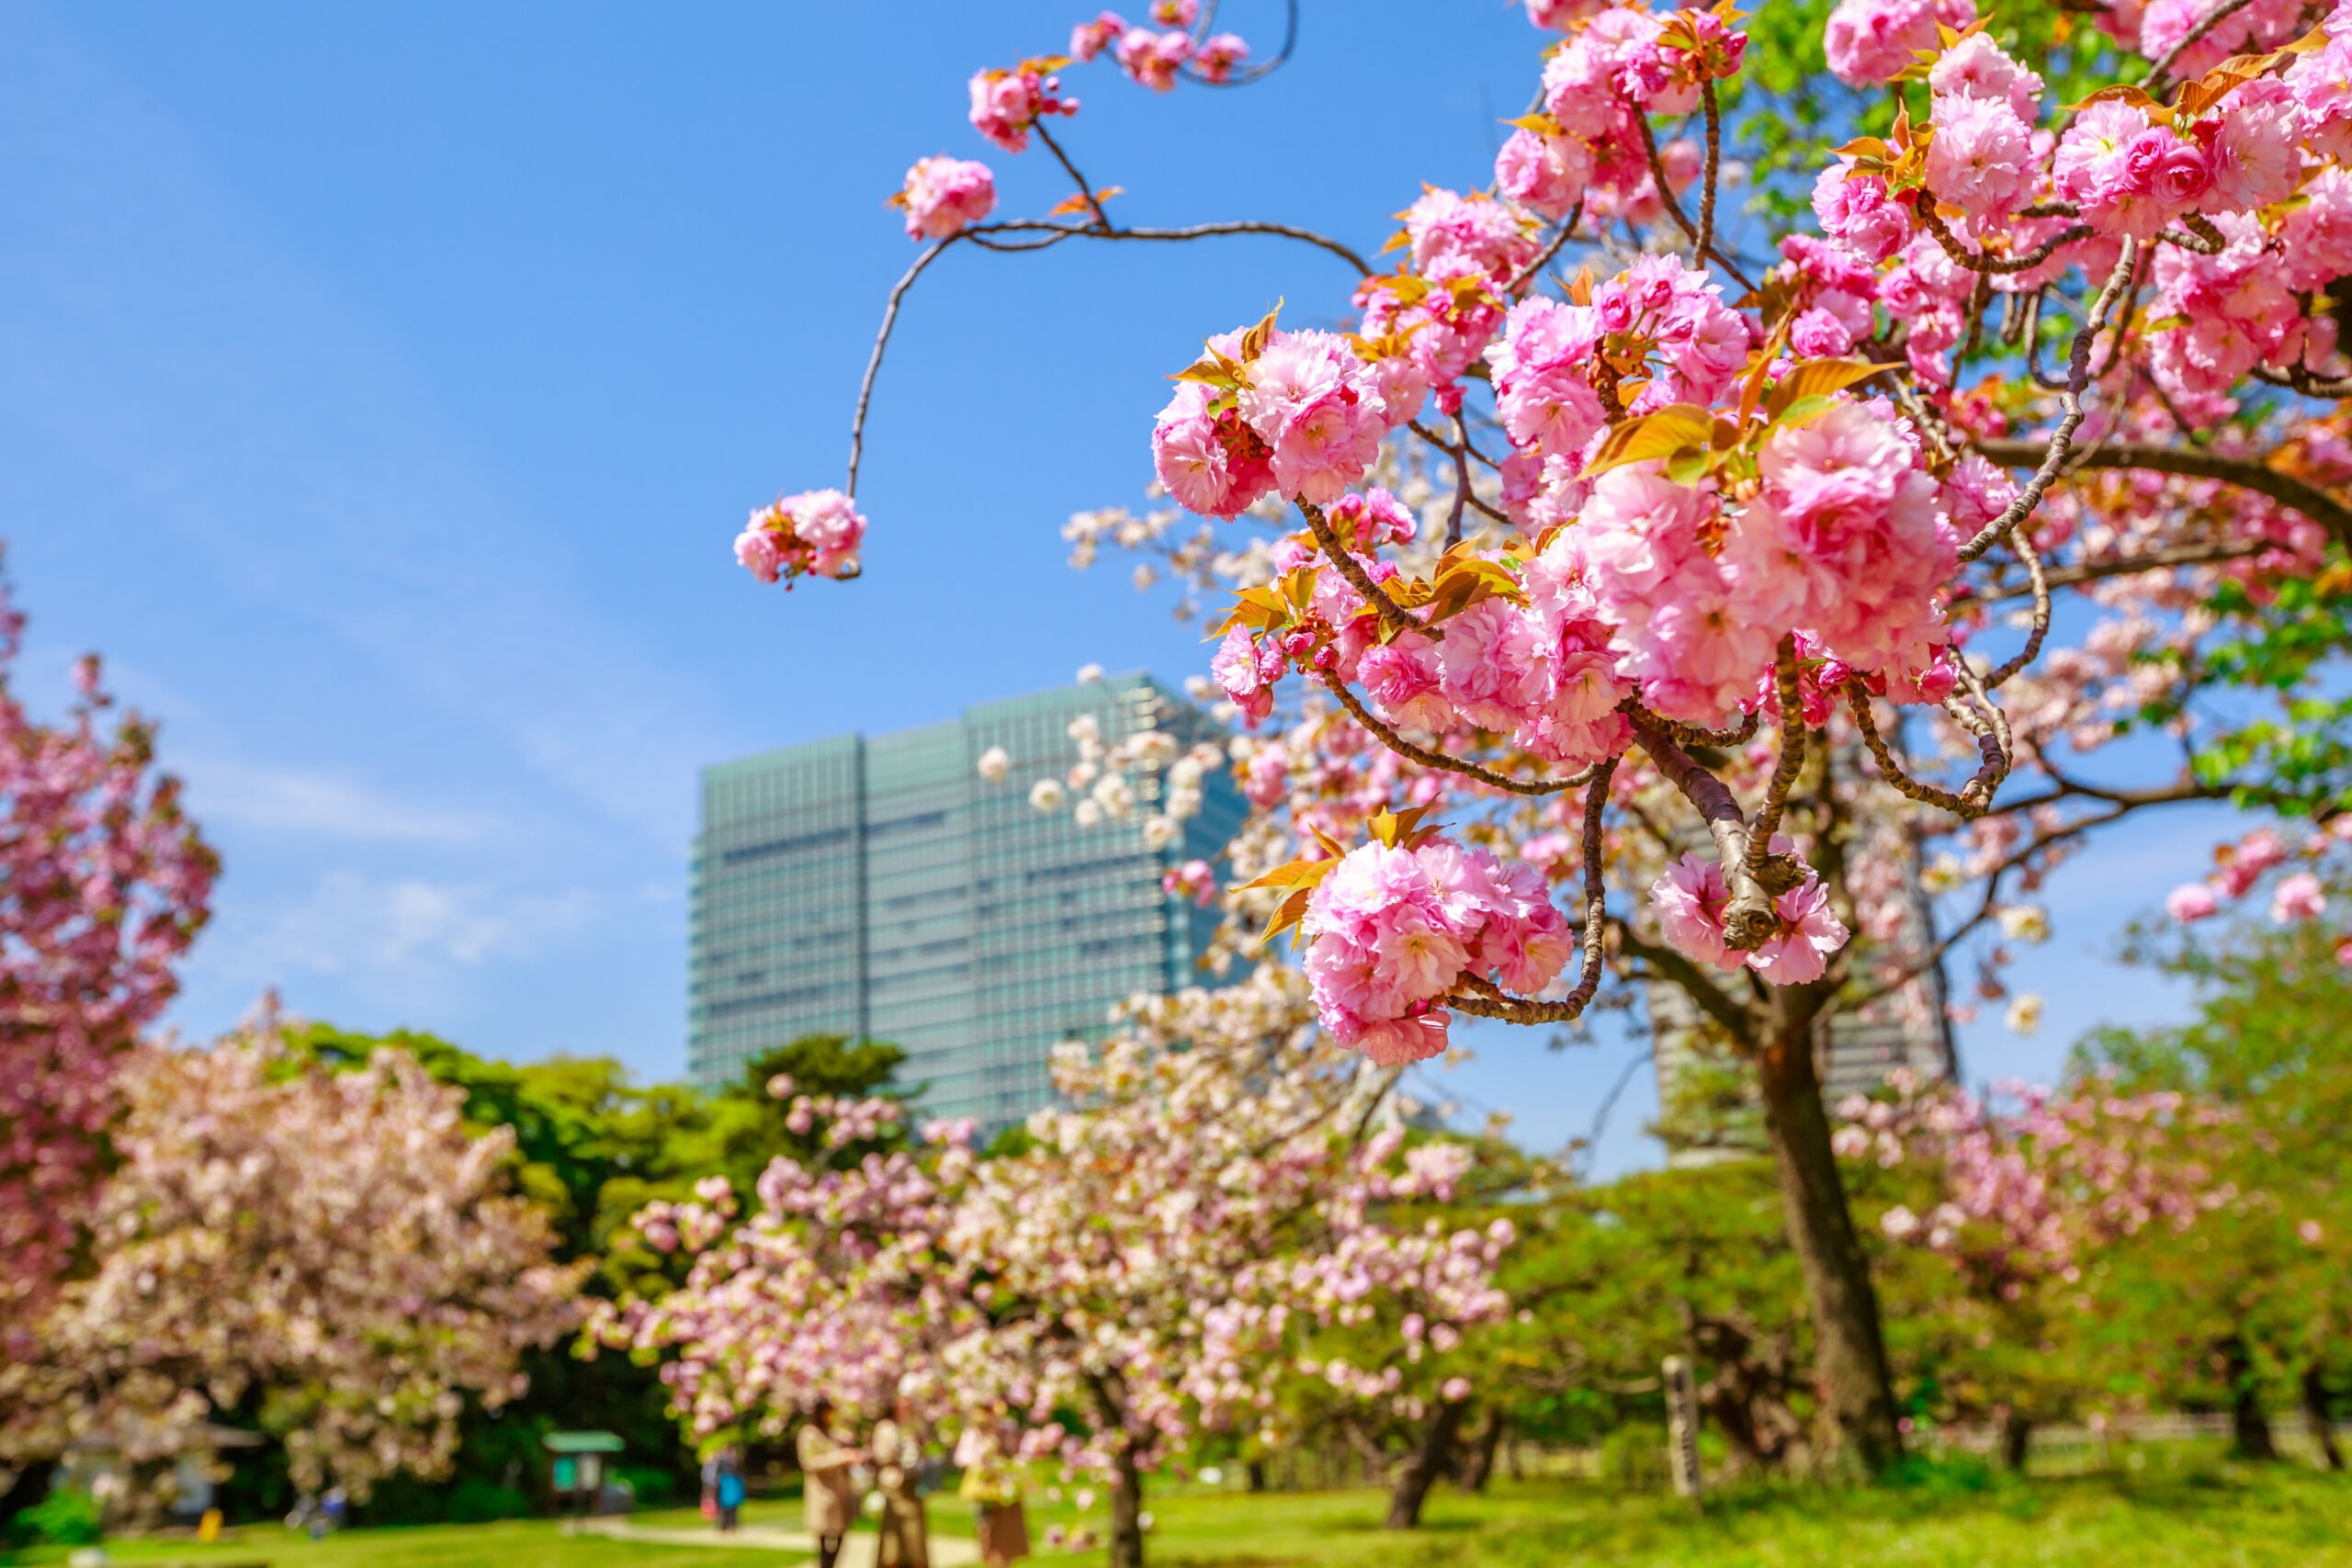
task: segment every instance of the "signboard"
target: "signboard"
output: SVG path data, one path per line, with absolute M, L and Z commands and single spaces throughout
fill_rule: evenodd
M 1669 1356 L 1663 1362 L 1663 1380 L 1668 1419 L 1669 1454 L 1676 1494 L 1697 1500 L 1703 1490 L 1698 1446 L 1699 1416 L 1691 1365 L 1683 1356 Z

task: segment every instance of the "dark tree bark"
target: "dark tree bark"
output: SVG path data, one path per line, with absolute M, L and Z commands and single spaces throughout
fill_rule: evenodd
M 2230 1382 L 2233 1456 L 2251 1461 L 2274 1461 L 2279 1457 L 2267 1416 L 2261 1407 L 2258 1387 L 2248 1349 L 2242 1340 L 2232 1338 L 2221 1349 Z
M 2033 1424 L 2031 1419 L 2016 1411 L 2004 1409 L 1998 1414 L 1996 1424 L 1997 1451 L 2002 1468 L 2013 1473 L 2024 1474 L 2030 1453 Z
M 16 1472 L 11 1484 L 0 1494 L 0 1540 L 5 1540 L 17 1517 L 25 1511 L 40 1503 L 46 1497 L 59 1463 L 53 1459 L 27 1461 Z
M 1444 1401 L 1424 1432 L 1422 1442 L 1407 1460 L 1393 1486 L 1384 1528 L 1394 1530 L 1417 1529 L 1423 1506 L 1433 1483 L 1445 1470 L 1464 1418 L 1466 1401 Z
M 1110 1568 L 1144 1568 L 1145 1553 L 1142 1525 L 1142 1475 L 1135 1456 L 1134 1442 L 1127 1430 L 1127 1407 L 1123 1377 L 1116 1371 L 1090 1376 L 1099 1418 L 1119 1434 L 1114 1451 L 1114 1472 L 1109 1491 L 1110 1533 L 1108 1544 Z
M 1789 1402 L 1799 1379 L 1792 1348 L 1786 1334 L 1765 1335 L 1738 1314 L 1727 1318 L 1702 1316 L 1685 1301 L 1680 1307 L 1694 1364 L 1712 1364 L 1714 1371 L 1694 1391 L 1701 1414 L 1717 1427 L 1731 1446 L 1736 1469 L 1754 1472 L 1781 1469 L 1804 1430 Z
M 2334 1434 L 2329 1394 L 2321 1367 L 2315 1362 L 2305 1367 L 2301 1377 L 2301 1398 L 2307 1427 L 2318 1447 L 2326 1469 L 2340 1473 L 2346 1470 L 2345 1460 Z
M 1251 1458 L 1246 1461 L 1245 1471 L 1247 1481 L 1247 1490 L 1252 1494 L 1261 1494 L 1268 1489 L 1267 1474 L 1263 1460 L 1257 1458 Z
M 1464 1450 L 1456 1483 L 1464 1493 L 1483 1493 L 1492 1477 L 1498 1454 L 1508 1423 L 1500 1410 L 1490 1407 Z
M 1902 1449 L 1876 1298 L 1838 1167 L 1813 1052 L 1812 1025 L 1825 997 L 1815 996 L 1815 986 L 1774 987 L 1770 1031 L 1758 1057 L 1758 1077 L 1790 1237 L 1800 1262 L 1815 1327 L 1816 1371 L 1824 1406 L 1843 1446 L 1870 1472 L 1882 1472 L 1901 1458 Z

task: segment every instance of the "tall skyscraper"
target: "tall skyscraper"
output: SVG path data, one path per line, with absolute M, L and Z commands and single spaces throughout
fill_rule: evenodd
M 758 1052 L 810 1033 L 839 1033 L 891 1043 L 908 1052 L 901 1079 L 924 1086 L 923 1111 L 1004 1125 L 1051 1099 L 1046 1062 L 1056 1042 L 1101 1034 L 1112 1005 L 1138 991 L 1160 992 L 1208 980 L 1198 967 L 1216 916 L 1163 892 L 1162 873 L 1188 859 L 1215 857 L 1247 809 L 1223 768 L 1206 771 L 1203 808 L 1165 849 L 1148 848 L 1141 822 L 1159 809 L 1164 777 L 1134 772 L 1135 815 L 1080 828 L 1069 805 L 1048 814 L 1030 805 L 1033 780 L 1066 774 L 1078 759 L 1069 726 L 1090 714 L 1107 746 L 1150 728 L 1187 744 L 1219 737 L 1207 716 L 1145 675 L 1114 678 L 969 708 L 958 719 L 891 735 L 836 737 L 710 767 L 702 773 L 702 816 L 692 856 L 688 1025 L 689 1072 L 703 1086 L 731 1084 Z M 993 746 L 1007 751 L 1012 766 L 1001 784 L 980 778 L 978 761 Z

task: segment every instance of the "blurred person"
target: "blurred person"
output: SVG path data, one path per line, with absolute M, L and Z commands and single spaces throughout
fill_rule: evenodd
M 962 1473 L 958 1495 L 976 1506 L 978 1540 L 983 1568 L 1001 1568 L 1029 1554 L 1030 1545 L 1018 1478 L 1011 1461 L 1012 1428 L 1006 1407 L 999 1401 L 992 1421 L 975 1421 L 962 1433 L 954 1458 Z
M 741 1450 L 730 1445 L 718 1455 L 715 1491 L 717 1527 L 720 1533 L 731 1533 L 739 1529 L 741 1509 L 746 1495 L 746 1486 L 742 1473 Z
M 840 1442 L 832 1431 L 832 1405 L 821 1398 L 814 1404 L 797 1437 L 797 1453 L 804 1479 L 804 1506 L 807 1527 L 818 1542 L 817 1568 L 834 1568 L 843 1540 L 854 1519 L 859 1501 L 853 1470 L 861 1458 L 857 1450 Z
M 883 1505 L 879 1521 L 880 1535 L 876 1560 L 876 1568 L 929 1568 L 927 1522 L 920 1486 L 923 1461 L 911 1400 L 902 1392 L 897 1398 L 892 1414 L 877 1422 L 872 1434 L 870 1450 Z

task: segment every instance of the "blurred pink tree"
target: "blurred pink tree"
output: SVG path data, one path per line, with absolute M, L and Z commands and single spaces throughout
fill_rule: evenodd
M 95 1271 L 60 1286 L 33 1334 L 38 1354 L 0 1368 L 0 1459 L 51 1458 L 74 1438 L 97 1436 L 133 1463 L 174 1453 L 189 1423 L 248 1414 L 285 1443 L 295 1483 L 309 1490 L 337 1483 L 360 1497 L 396 1470 L 431 1477 L 449 1466 L 467 1395 L 495 1407 L 521 1391 L 520 1351 L 558 1339 L 578 1321 L 577 1291 L 590 1263 L 558 1268 L 544 1212 L 507 1190 L 511 1130 L 476 1137 L 463 1122 L 463 1090 L 436 1083 L 407 1055 L 388 1048 L 348 1074 L 296 1065 L 277 1048 L 273 1019 L 203 1051 L 144 1045 L 125 1059 L 117 1078 L 124 1111 L 112 1136 L 119 1161 L 91 1215 Z
M 153 728 L 132 713 L 108 729 L 100 721 L 110 705 L 94 656 L 75 664 L 76 700 L 64 724 L 46 726 L 31 717 L 12 684 L 25 622 L 0 578 L 0 1360 L 28 1355 L 28 1330 L 72 1263 L 106 1158 L 106 1128 L 118 1111 L 115 1067 L 175 993 L 175 966 L 206 920 L 218 861 L 181 809 L 178 780 L 154 771 Z

